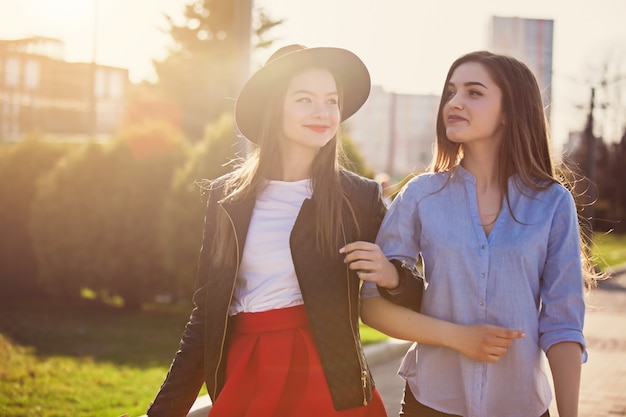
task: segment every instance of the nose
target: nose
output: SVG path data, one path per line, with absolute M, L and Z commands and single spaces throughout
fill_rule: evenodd
M 313 117 L 318 118 L 324 118 L 328 117 L 329 113 L 329 111 L 325 103 L 322 102 L 314 104 L 313 111 Z
M 463 109 L 464 107 L 461 96 L 458 94 L 454 94 L 448 101 L 448 106 L 455 109 Z

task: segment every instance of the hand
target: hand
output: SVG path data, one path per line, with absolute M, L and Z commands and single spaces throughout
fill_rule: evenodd
M 517 330 L 486 324 L 473 324 L 471 325 L 459 325 L 459 330 L 451 347 L 468 358 L 484 362 L 497 363 L 501 358 L 507 354 L 509 348 L 513 343 L 514 339 L 521 338 L 526 335 L 522 332 Z
M 339 250 L 345 254 L 344 262 L 348 264 L 350 269 L 356 271 L 359 278 L 365 281 L 371 281 L 382 287 L 390 289 L 396 288 L 399 283 L 398 273 L 393 265 L 386 257 L 378 245 L 370 242 L 361 241 L 357 241 L 348 244 Z

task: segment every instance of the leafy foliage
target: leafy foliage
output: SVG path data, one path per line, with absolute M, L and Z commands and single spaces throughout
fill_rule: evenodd
M 368 178 L 374 178 L 374 171 L 369 167 L 367 165 L 363 156 L 358 148 L 350 137 L 345 134 L 341 136 L 341 145 L 342 151 L 340 155 L 340 164 L 345 168 L 351 171 Z
M 590 221 L 594 231 L 607 231 L 614 230 L 618 233 L 626 233 L 626 172 L 624 168 L 626 164 L 626 131 L 619 143 L 606 144 L 601 138 L 596 138 L 592 141 L 587 140 L 581 141 L 578 147 L 573 150 L 567 159 L 567 165 L 581 177 L 576 184 L 576 194 L 579 195 L 583 205 L 581 215 L 586 218 L 591 217 Z M 590 155 L 594 155 L 594 161 L 590 161 Z M 589 146 L 594 146 L 593 151 Z
M 115 141 L 107 145 L 91 143 L 71 155 L 54 169 L 46 179 L 41 182 L 32 220 L 36 251 L 43 283 L 50 292 L 66 299 L 78 299 L 83 288 L 90 288 L 103 297 L 122 296 L 125 307 L 138 308 L 141 302 L 151 299 L 162 283 L 163 272 L 160 264 L 157 241 L 160 212 L 174 169 L 181 164 L 186 152 L 186 142 L 167 125 L 153 124 L 140 126 L 120 133 Z
M 198 182 L 207 179 L 214 179 L 231 170 L 229 163 L 236 157 L 233 119 L 229 116 L 224 116 L 216 123 L 208 127 L 203 140 L 195 145 L 191 156 L 185 165 L 176 171 L 168 197 L 165 201 L 161 218 L 160 243 L 163 263 L 168 279 L 167 292 L 178 301 L 187 301 L 191 299 L 199 251 L 201 245 L 204 215 L 206 200 Z
M 251 0 L 197 0 L 185 6 L 183 23 L 179 24 L 170 16 L 166 16 L 168 20 L 169 30 L 173 43 L 168 56 L 161 61 L 155 61 L 154 65 L 159 79 L 158 84 L 166 96 L 174 100 L 180 109 L 182 127 L 187 137 L 194 141 L 201 138 L 206 124 L 215 121 L 225 112 L 232 112 L 233 100 L 248 74 L 251 34 L 256 38 L 255 47 L 268 47 L 273 41 L 266 38 L 267 32 L 282 22 L 271 20 L 262 9 L 255 9 L 254 26 L 252 22 Z
M 36 191 L 36 182 L 47 173 L 65 152 L 67 147 L 60 144 L 42 142 L 35 137 L 30 137 L 17 144 L 4 144 L 0 148 L 0 297 L 7 299 L 28 295 L 34 298 L 39 292 L 37 277 L 38 271 L 29 228 L 30 216 Z

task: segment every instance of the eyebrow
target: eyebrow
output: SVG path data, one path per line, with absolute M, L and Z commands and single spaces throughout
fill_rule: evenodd
M 480 86 L 486 89 L 489 89 L 485 85 L 479 82 L 475 81 L 471 81 L 463 84 L 463 86 L 467 87 L 476 86 Z M 455 86 L 455 84 L 451 82 L 448 82 L 448 86 Z
M 315 95 L 315 93 L 311 91 L 303 89 L 299 89 L 301 90 L 297 90 L 291 93 L 292 95 L 301 94 L 306 94 Z M 335 91 L 333 92 L 331 92 L 324 95 L 326 96 L 330 96 L 339 95 L 339 93 Z

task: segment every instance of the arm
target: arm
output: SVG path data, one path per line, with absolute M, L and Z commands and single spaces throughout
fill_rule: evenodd
M 581 364 L 582 348 L 577 342 L 562 342 L 554 345 L 548 350 L 546 354 L 552 373 L 558 412 L 560 417 L 578 417 L 578 404 L 581 373 Z
M 555 214 L 552 221 L 548 243 L 548 250 L 542 277 L 541 294 L 542 306 L 539 318 L 540 342 L 542 348 L 546 353 L 552 374 L 558 411 L 561 417 L 577 416 L 581 369 L 581 363 L 586 362 L 585 342 L 582 330 L 585 310 L 582 270 L 580 259 L 581 250 L 580 246 L 577 214 L 573 199 L 570 195 L 564 193 L 554 206 Z
M 356 271 L 360 279 L 373 282 L 377 285 L 379 293 L 384 298 L 394 303 L 419 312 L 424 289 L 424 280 L 416 269 L 399 260 L 388 260 L 378 245 L 368 242 L 358 241 L 351 243 L 340 249 L 340 253 L 345 253 L 344 262 L 349 264 L 349 268 Z
M 203 241 L 197 266 L 195 290 L 193 297 L 194 307 L 180 341 L 180 346 L 170 366 L 168 373 L 155 398 L 148 408 L 147 413 L 149 417 L 172 416 L 185 416 L 195 401 L 204 381 L 204 356 L 205 320 L 208 287 L 205 278 L 210 268 L 211 257 L 209 253 L 215 234 L 216 205 L 213 196 L 213 191 L 209 191 L 203 231 Z
M 185 416 L 195 401 L 204 381 L 203 368 L 203 352 L 204 326 L 202 309 L 195 307 L 182 335 L 179 349 L 176 353 L 166 377 L 155 398 L 148 408 L 147 413 L 149 417 L 168 416 Z M 194 302 L 198 305 L 203 305 L 206 288 L 200 288 L 194 296 Z
M 515 338 L 524 337 L 520 331 L 485 324 L 475 325 L 461 325 L 419 314 L 418 309 L 412 309 L 397 305 L 383 298 L 375 297 L 362 298 L 361 316 L 364 323 L 392 337 L 422 343 L 451 348 L 472 359 L 487 362 L 497 362 L 505 354 Z M 349 268 L 355 270 L 362 280 L 376 283 L 379 288 L 390 288 L 392 293 L 400 286 L 404 286 L 399 277 L 399 271 L 406 268 L 398 268 L 388 260 L 377 245 L 367 242 L 352 242 L 339 250 L 346 255 L 344 261 L 349 264 Z M 408 280 L 419 281 L 414 278 L 404 278 Z M 408 294 L 408 303 L 412 294 Z
M 380 297 L 362 299 L 361 316 L 364 323 L 392 337 L 427 344 L 441 346 L 455 350 L 467 357 L 475 360 L 494 363 L 499 361 L 500 357 L 504 356 L 515 338 L 524 337 L 523 333 L 516 330 L 503 328 L 491 325 L 461 325 L 430 317 L 403 307 L 394 304 Z
M 395 259 L 390 261 L 395 268 L 398 276 L 398 285 L 394 288 L 388 288 L 381 286 L 377 286 L 379 294 L 385 299 L 390 301 L 395 304 L 408 308 L 416 312 L 420 312 L 421 308 L 421 304 L 425 287 L 425 283 L 421 274 L 415 267 L 411 267 L 404 262 Z

